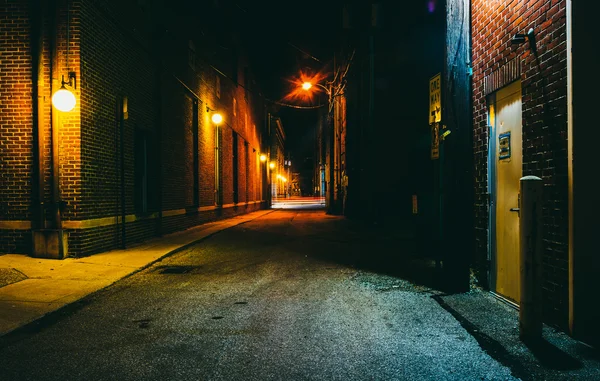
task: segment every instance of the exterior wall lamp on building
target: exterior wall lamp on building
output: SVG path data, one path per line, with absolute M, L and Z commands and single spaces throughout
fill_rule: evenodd
M 62 76 L 60 89 L 53 94 L 52 99 L 52 103 L 55 108 L 61 111 L 65 112 L 69 112 L 75 107 L 76 103 L 76 98 L 72 91 L 71 91 L 64 86 L 67 85 L 71 88 L 76 89 L 76 72 L 68 72 L 68 81 L 64 81 L 64 75 Z
M 536 52 L 536 41 L 534 31 L 533 27 L 532 29 L 531 27 L 527 33 L 528 34 L 515 34 L 511 40 L 511 44 L 516 45 L 522 44 L 523 43 L 527 40 L 529 43 L 530 48 L 535 54 Z
M 211 116 L 211 120 L 214 124 L 219 125 L 223 122 L 223 116 L 218 112 L 216 112 Z M 216 111 L 217 110 L 213 109 L 208 106 L 206 106 L 206 112 Z
M 223 121 L 223 118 L 221 114 L 217 113 L 214 113 L 211 118 L 212 122 L 216 124 L 216 125 L 220 125 Z

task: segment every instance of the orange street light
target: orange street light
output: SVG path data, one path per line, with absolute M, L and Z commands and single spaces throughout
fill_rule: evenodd
M 304 91 L 310 91 L 310 89 L 314 86 L 316 86 L 322 89 L 329 95 L 331 94 L 330 89 L 323 85 L 319 83 L 316 83 L 314 84 L 310 82 L 307 81 L 302 83 L 302 86 L 301 86 Z

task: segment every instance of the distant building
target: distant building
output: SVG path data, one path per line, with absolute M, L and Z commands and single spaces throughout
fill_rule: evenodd
M 286 191 L 285 193 L 287 178 L 285 177 L 287 173 L 285 166 L 285 133 L 281 119 L 281 118 L 269 114 L 268 116 L 270 143 L 269 141 L 270 153 L 270 165 L 271 197 L 272 199 L 285 197 Z

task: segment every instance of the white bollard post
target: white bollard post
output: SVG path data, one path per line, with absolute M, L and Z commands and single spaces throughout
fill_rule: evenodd
M 519 316 L 520 339 L 541 339 L 542 331 L 542 235 L 543 231 L 542 210 L 542 202 L 543 182 L 541 178 L 534 176 L 525 176 L 520 179 L 521 198 L 520 203 L 520 289 L 521 298 Z

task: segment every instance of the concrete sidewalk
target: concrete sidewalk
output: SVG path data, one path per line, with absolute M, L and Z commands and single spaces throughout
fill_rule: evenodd
M 124 250 L 115 250 L 81 258 L 67 258 L 63 260 L 35 258 L 20 254 L 12 254 L 0 255 L 0 337 L 14 330 L 110 285 L 125 277 L 130 275 L 177 251 L 185 248 L 207 237 L 225 229 L 250 221 L 272 212 L 274 210 L 262 210 L 231 218 L 208 223 L 183 231 L 152 239 L 140 244 Z

